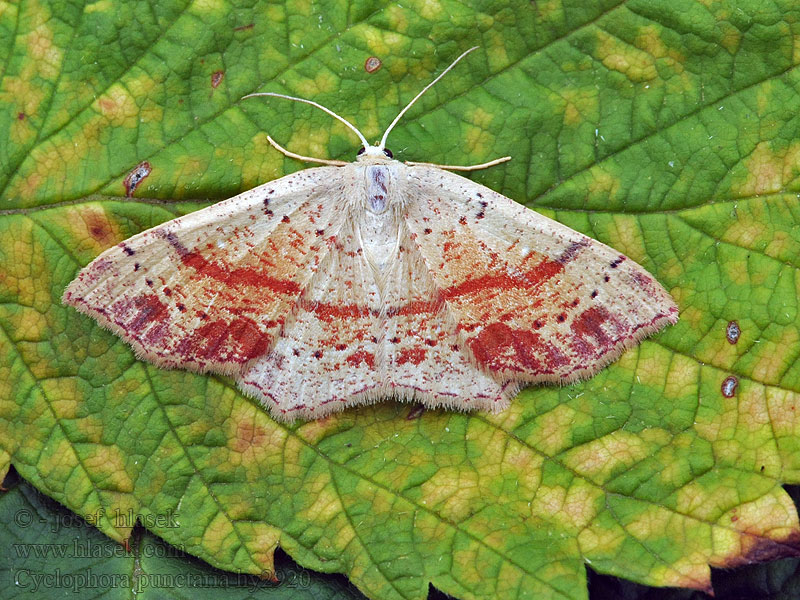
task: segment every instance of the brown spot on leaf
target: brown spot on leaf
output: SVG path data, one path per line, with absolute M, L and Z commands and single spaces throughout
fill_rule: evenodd
M 251 29 L 255 28 L 254 27 L 254 23 L 250 23 L 245 25 L 236 27 L 232 30 L 237 31 L 243 31 Z
M 751 534 L 745 531 L 743 542 L 744 551 L 740 554 L 729 557 L 719 566 L 723 568 L 732 568 L 747 564 L 759 563 L 787 557 L 800 556 L 800 534 L 793 532 L 780 540 L 769 539 L 757 534 Z
M 111 247 L 117 240 L 111 225 L 105 217 L 105 215 L 94 211 L 85 211 L 82 215 L 88 232 L 94 240 L 103 247 Z
M 411 421 L 420 418 L 425 411 L 425 407 L 421 404 L 417 404 L 412 407 L 407 416 L 405 420 Z
M 364 66 L 365 71 L 369 73 L 373 73 L 377 71 L 382 65 L 382 61 L 378 58 L 374 56 L 370 56 L 370 57 L 366 59 Z
M 737 321 L 733 320 L 728 322 L 726 329 L 726 337 L 728 342 L 733 345 L 737 343 L 741 333 L 741 331 Z
M 23 121 L 26 117 L 26 116 L 24 112 L 19 112 L 17 116 L 18 120 Z
M 136 189 L 139 185 L 152 171 L 152 165 L 147 161 L 143 161 L 131 170 L 123 182 L 126 190 L 126 197 L 132 197 Z
M 730 398 L 734 396 L 736 392 L 738 385 L 738 379 L 734 376 L 727 376 L 723 381 L 721 385 L 721 392 L 726 398 Z
M 223 79 L 225 74 L 223 70 L 218 70 L 211 74 L 211 82 L 212 88 L 216 89 L 219 86 Z
M 252 447 L 262 446 L 266 438 L 266 433 L 263 427 L 255 425 L 251 422 L 244 421 L 237 424 L 236 438 L 234 442 L 234 449 L 238 452 L 243 452 Z

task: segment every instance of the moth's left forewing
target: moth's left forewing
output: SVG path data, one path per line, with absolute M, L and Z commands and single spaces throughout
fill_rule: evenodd
M 653 277 L 632 260 L 602 244 L 463 177 L 431 167 L 412 167 L 409 171 L 410 194 L 418 199 L 406 208 L 406 223 L 435 281 L 442 299 L 457 322 L 465 347 L 479 366 L 504 378 L 531 381 L 567 381 L 591 375 L 642 338 L 677 320 L 677 309 L 671 297 Z

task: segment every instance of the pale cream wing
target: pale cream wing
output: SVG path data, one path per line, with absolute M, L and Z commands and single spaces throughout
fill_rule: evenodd
M 463 410 L 479 408 L 497 410 L 506 406 L 517 389 L 513 384 L 500 384 L 472 364 L 459 345 L 455 323 L 448 322 L 445 308 L 436 298 L 436 290 L 417 250 L 408 243 L 408 235 L 402 223 L 387 217 L 387 226 L 366 230 L 364 213 L 354 209 L 347 217 L 331 251 L 312 278 L 271 352 L 254 361 L 238 378 L 242 389 L 261 400 L 276 418 L 283 420 L 318 418 L 352 406 L 390 398 L 419 401 L 429 407 L 446 406 Z M 366 257 L 370 246 L 396 248 L 396 252 L 380 269 Z
M 568 381 L 592 375 L 644 337 L 677 320 L 677 307 L 667 292 L 641 266 L 612 249 L 461 176 L 431 167 L 410 167 L 408 181 L 411 196 L 419 199 L 408 203 L 405 214 L 406 223 L 466 347 L 477 365 L 505 380 L 534 381 Z
M 342 226 L 342 214 L 338 207 L 345 188 L 339 168 L 321 166 L 284 177 L 207 208 L 173 220 L 139 234 L 104 252 L 80 272 L 63 293 L 64 302 L 91 316 L 129 342 L 137 354 L 161 366 L 230 373 L 272 348 L 283 324 L 313 274 L 330 250 L 330 241 Z
M 457 324 L 442 297 L 432 274 L 404 225 L 403 235 L 399 249 L 400 260 L 394 262 L 386 280 L 385 295 L 387 299 L 385 349 L 386 371 L 391 390 L 396 396 L 420 402 L 430 408 L 444 406 L 452 409 L 497 411 L 506 408 L 518 390 L 518 385 L 496 380 L 482 369 L 477 368 L 463 344 Z
M 296 418 L 316 418 L 381 396 L 385 389 L 380 352 L 383 332 L 380 314 L 380 296 L 373 273 L 363 259 L 350 216 L 336 238 L 333 250 L 329 252 L 301 296 L 273 349 L 253 362 L 238 378 L 240 387 L 246 392 L 260 399 L 275 417 L 281 420 L 292 420 Z

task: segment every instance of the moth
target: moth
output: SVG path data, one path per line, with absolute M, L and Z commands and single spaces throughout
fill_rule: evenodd
M 641 266 L 613 249 L 451 171 L 484 168 L 509 159 L 465 167 L 396 161 L 385 147 L 388 134 L 407 110 L 473 48 L 462 54 L 400 112 L 374 146 L 350 122 L 313 101 L 270 93 L 250 94 L 282 97 L 313 105 L 341 121 L 358 136 L 363 145 L 353 163 L 310 158 L 287 151 L 268 136 L 270 143 L 289 157 L 326 164 L 282 177 L 209 207 L 149 229 L 105 251 L 79 273 L 64 291 L 63 302 L 90 316 L 130 344 L 138 356 L 162 367 L 231 375 L 245 393 L 259 399 L 277 420 L 312 419 L 388 397 L 458 410 L 502 411 L 525 383 L 565 383 L 589 377 L 646 336 L 677 320 L 678 310 L 670 295 Z

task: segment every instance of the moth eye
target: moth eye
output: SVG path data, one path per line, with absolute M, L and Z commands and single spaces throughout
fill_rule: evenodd
M 358 149 L 357 156 L 358 156 L 362 155 L 365 151 L 365 147 L 362 146 L 359 150 Z
M 384 154 L 389 158 L 393 158 L 393 153 L 388 149 L 384 148 L 383 151 Z

